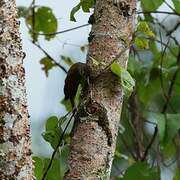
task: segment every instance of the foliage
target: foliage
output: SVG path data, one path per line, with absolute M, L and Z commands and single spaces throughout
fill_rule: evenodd
M 115 63 L 111 64 L 111 71 L 119 77 L 121 85 L 125 92 L 129 94 L 130 98 L 125 100 L 121 117 L 121 126 L 124 131 L 119 131 L 119 136 L 117 142 L 117 146 L 111 174 L 112 178 L 126 180 L 136 179 L 149 180 L 155 180 L 160 178 L 160 174 L 164 173 L 162 169 L 166 167 L 174 168 L 173 180 L 179 179 L 180 175 L 177 165 L 178 148 L 180 147 L 179 137 L 180 123 L 179 124 L 180 116 L 180 75 L 179 71 L 180 57 L 180 44 L 176 38 L 174 32 L 178 30 L 178 22 L 170 27 L 154 17 L 152 12 L 158 13 L 158 8 L 162 5 L 166 5 L 167 2 L 160 0 L 140 0 L 141 12 L 138 16 L 138 20 L 134 35 L 134 44 L 131 46 L 128 66 L 128 70 L 123 69 L 119 64 Z M 45 39 L 49 41 L 57 37 L 57 33 L 58 21 L 51 8 L 43 6 L 35 6 L 31 5 L 30 7 L 19 6 L 19 16 L 25 19 L 30 35 L 35 42 L 39 40 L 39 36 L 43 34 Z M 68 145 L 71 140 L 70 134 L 72 126 L 70 126 L 64 137 L 49 171 L 46 179 L 63 179 L 63 175 L 67 170 L 67 159 L 69 151 Z M 47 119 L 44 132 L 42 136 L 46 142 L 50 144 L 53 150 L 57 145 L 69 116 L 61 117 L 52 116 Z M 80 0 L 80 2 L 74 7 L 70 13 L 70 21 L 76 21 L 75 15 L 81 8 L 84 13 L 90 12 L 95 4 L 95 0 Z M 39 61 L 46 76 L 55 67 L 60 67 L 62 70 L 62 65 L 50 57 L 47 52 L 43 51 L 46 56 Z M 44 172 L 50 160 L 49 158 L 39 157 L 34 157 L 35 163 L 35 174 L 37 179 L 41 179 Z M 174 14 L 172 22 L 176 22 L 175 16 L 180 17 L 180 2 L 177 0 L 172 0 L 171 10 Z M 72 65 L 75 61 L 66 56 L 61 56 L 61 63 L 66 66 Z M 71 110 L 70 102 L 61 101 L 67 111 Z M 94 65 L 99 65 L 95 59 L 92 59 Z M 156 126 L 158 129 L 157 136 L 155 130 Z M 138 133 L 144 138 L 139 138 Z M 137 122 L 135 122 L 134 116 L 136 116 Z M 168 13 L 164 12 L 164 16 L 166 13 L 168 18 Z
M 128 71 L 123 68 L 117 63 L 113 63 L 112 65 L 111 63 L 111 71 L 120 78 L 120 83 L 124 91 L 127 96 L 130 96 L 132 92 L 135 85 L 135 81 L 134 80 L 131 76 Z
M 123 178 L 118 178 L 124 180 L 129 180 L 134 179 L 135 176 L 137 179 L 148 180 L 158 180 L 159 178 L 158 170 L 155 168 L 154 168 L 149 167 L 149 165 L 143 162 L 136 162 L 127 169 Z
M 81 7 L 83 11 L 86 12 L 90 12 L 90 9 L 93 8 L 94 4 L 95 6 L 95 0 L 80 0 L 79 4 L 74 7 L 71 11 L 70 16 L 70 20 L 72 21 L 76 21 L 75 16 L 74 18 L 75 13 L 77 13 L 80 9 Z
M 51 70 L 53 67 L 57 66 L 49 57 L 45 57 L 40 60 L 40 64 L 42 64 L 43 65 L 42 70 L 44 70 L 44 71 L 47 77 L 50 69 Z
M 34 8 L 34 15 L 32 10 L 26 18 L 26 22 L 27 24 L 30 28 L 30 33 L 32 37 L 36 42 L 39 35 L 37 34 L 41 32 L 44 33 L 44 36 L 46 40 L 49 40 L 55 37 L 55 34 L 52 33 L 55 33 L 57 30 L 57 20 L 55 16 L 52 11 L 52 9 L 48 7 L 43 6 L 41 7 Z M 50 34 L 52 35 L 47 35 Z M 32 30 L 33 28 L 33 32 Z

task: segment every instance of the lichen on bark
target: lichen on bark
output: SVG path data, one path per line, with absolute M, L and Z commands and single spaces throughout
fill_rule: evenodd
M 33 167 L 32 162 L 30 150 L 31 143 L 29 130 L 30 131 L 28 118 L 27 103 L 25 85 L 25 73 L 22 62 L 23 64 L 24 53 L 22 50 L 22 45 L 19 32 L 19 21 L 17 20 L 17 16 L 15 0 L 1 0 L 0 3 L 0 179 L 6 180 L 7 179 L 15 179 L 19 180 L 26 179 L 30 180 L 34 179 L 32 172 Z

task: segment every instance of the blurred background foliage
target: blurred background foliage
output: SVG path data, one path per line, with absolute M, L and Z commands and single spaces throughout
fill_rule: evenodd
M 161 0 L 142 0 L 137 2 L 137 9 L 136 26 L 134 34 L 134 42 L 130 49 L 128 70 L 135 82 L 135 87 L 130 97 L 125 97 L 119 130 L 119 134 L 117 144 L 111 175 L 112 179 L 133 180 L 131 179 L 152 180 L 172 180 L 176 180 L 180 179 L 180 85 L 180 36 L 178 36 L 180 32 L 179 28 L 180 24 L 180 0 L 167 1 Z M 59 34 L 73 31 L 88 26 L 88 23 L 64 30 L 59 31 L 58 27 L 61 26 L 51 7 L 43 5 L 37 5 L 35 0 L 25 6 L 18 5 L 19 18 L 25 22 L 32 44 L 40 50 L 45 56 L 38 60 L 47 78 L 50 72 L 57 68 L 66 74 L 69 67 L 78 60 L 73 59 L 70 52 L 67 56 L 63 54 L 59 55 L 58 61 L 53 58 L 48 51 L 42 47 L 40 39 L 44 38 L 48 43 L 54 39 L 58 38 Z M 47 180 L 55 180 L 63 179 L 64 173 L 68 170 L 67 161 L 71 139 L 70 134 L 72 127 L 71 123 L 65 134 L 54 159 L 52 159 L 52 165 L 46 177 Z M 71 114 L 65 115 L 60 115 L 47 117 L 44 126 L 45 128 L 42 137 L 55 150 L 57 145 L 69 118 Z M 84 13 L 92 14 L 95 3 L 95 0 L 81 0 L 68 12 L 70 21 L 79 21 L 76 17 L 80 10 Z M 35 175 L 38 180 L 42 179 L 43 174 L 47 170 L 51 157 L 45 157 L 40 153 L 33 157 L 35 161 Z M 62 96 L 60 102 L 65 108 L 67 112 L 71 110 L 69 102 L 64 101 Z M 78 48 L 82 53 L 86 53 L 88 48 L 88 44 L 81 44 Z M 78 95 L 76 100 L 78 101 Z

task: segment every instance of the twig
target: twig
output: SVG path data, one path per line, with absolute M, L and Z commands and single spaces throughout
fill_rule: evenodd
M 165 113 L 169 104 L 172 94 L 175 83 L 178 73 L 180 69 L 179 67 L 178 67 L 174 74 L 173 75 L 172 80 L 171 78 L 171 83 L 169 87 L 167 97 L 169 98 L 167 98 L 165 103 L 163 107 L 162 113 Z M 179 51 L 177 58 L 177 63 L 179 66 L 180 63 L 180 48 Z
M 130 153 L 134 160 L 138 160 L 137 159 L 134 154 L 130 149 L 128 144 L 127 144 L 125 139 L 124 141 L 124 138 L 122 134 L 121 133 L 121 138 L 122 142 L 129 153 Z
M 169 3 L 164 0 L 164 2 L 173 12 L 177 12 L 176 11 Z
M 31 42 L 35 45 L 35 46 L 39 48 L 47 57 L 53 61 L 55 65 L 59 67 L 61 69 L 67 74 L 67 69 L 66 71 L 65 67 L 58 63 L 45 51 L 39 44 Z
M 61 135 L 58 143 L 55 149 L 54 148 L 54 152 L 52 154 L 50 161 L 46 170 L 43 175 L 42 180 L 45 180 L 46 177 L 48 172 L 52 165 L 52 163 L 57 152 L 59 147 L 61 144 L 65 133 L 70 123 L 76 112 L 76 110 L 74 110 L 69 120 L 64 129 L 62 134 Z M 67 113 L 64 117 L 65 118 L 71 111 Z
M 61 31 L 52 33 L 46 33 L 32 32 L 35 34 L 43 36 L 48 35 L 46 36 L 50 35 L 48 36 L 55 35 L 65 33 L 71 31 L 81 28 L 87 26 L 91 25 L 89 24 L 86 24 L 82 25 L 72 28 Z
M 151 140 L 147 146 L 144 153 L 143 158 L 142 156 L 141 161 L 144 161 L 146 158 L 153 143 L 156 137 L 158 130 L 157 126 L 155 126 L 155 129 L 152 137 Z
M 160 79 L 161 89 L 163 93 L 165 100 L 169 99 L 168 98 L 168 97 L 165 91 L 163 80 L 163 76 L 162 73 L 163 75 L 162 71 L 163 65 L 163 61 L 167 47 L 170 41 L 170 38 L 168 38 L 167 44 L 164 48 L 164 50 L 161 43 L 161 48 L 162 54 L 161 52 L 160 66 Z M 161 33 L 159 30 L 160 41 L 163 42 L 162 39 Z M 172 106 L 170 106 L 172 110 L 173 111 L 174 111 Z
M 168 31 L 166 35 L 168 36 L 171 35 L 175 30 L 176 32 L 176 30 L 179 26 L 180 25 L 180 21 L 178 21 L 172 29 Z
M 169 36 L 167 43 L 168 44 L 164 47 L 164 51 L 162 45 L 161 48 L 162 50 L 160 51 L 162 51 L 161 55 L 160 66 L 161 67 L 160 70 L 160 75 L 161 89 L 162 89 L 165 100 L 167 101 L 169 98 L 164 89 L 166 88 L 164 88 L 163 79 L 162 73 L 163 63 L 163 59 L 168 45 L 170 41 L 170 37 Z M 159 30 L 160 41 L 162 42 L 162 38 L 161 33 Z M 173 111 L 174 111 L 172 106 L 169 104 L 169 105 L 172 110 Z
M 157 39 L 153 38 L 145 37 L 147 39 L 153 41 L 155 41 L 165 46 L 167 46 L 172 55 L 176 57 L 176 55 L 169 46 L 165 43 Z
M 33 0 L 32 3 L 31 7 L 32 5 L 32 33 L 33 39 L 33 43 L 35 43 L 35 32 L 34 34 L 35 26 L 35 0 Z
M 175 12 L 161 11 L 144 11 L 140 12 L 140 11 L 136 13 L 138 14 L 148 14 L 153 13 L 160 14 L 164 14 L 175 15 L 180 16 L 180 13 Z
M 168 36 L 173 40 L 174 40 L 175 43 L 178 47 L 179 45 L 178 41 L 174 36 L 170 35 L 175 31 L 177 27 L 176 26 L 172 29 L 170 31 L 168 30 L 167 29 L 163 24 L 159 22 L 157 18 L 155 18 L 155 19 L 157 23 L 162 29 L 163 30 L 166 32 L 166 36 Z M 176 23 L 176 25 L 177 25 L 177 24 Z
M 143 127 L 143 119 L 141 114 L 139 100 L 137 96 L 137 92 L 135 87 L 134 90 L 131 95 L 128 102 L 131 116 L 131 120 L 134 131 L 134 137 L 135 135 L 134 142 L 136 145 L 137 156 L 138 160 L 140 160 L 142 156 L 144 151 L 143 138 L 143 132 L 144 134 Z

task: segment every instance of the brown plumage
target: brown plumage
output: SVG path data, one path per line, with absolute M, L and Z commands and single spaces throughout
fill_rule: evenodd
M 74 104 L 74 99 L 76 95 L 78 88 L 79 84 L 81 84 L 84 78 L 85 79 L 86 79 L 89 73 L 87 66 L 85 63 L 78 62 L 78 63 L 73 64 L 70 68 L 68 72 L 65 80 L 64 91 L 65 96 L 65 100 L 70 99 L 72 107 L 74 107 L 75 103 Z

